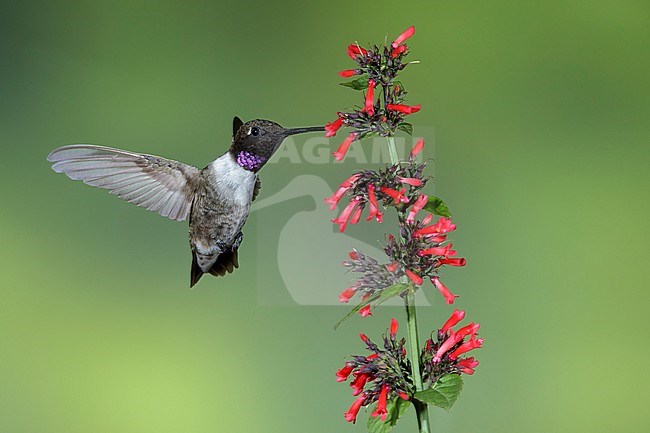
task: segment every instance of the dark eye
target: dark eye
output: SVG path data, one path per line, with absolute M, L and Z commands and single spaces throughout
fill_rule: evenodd
M 258 136 L 260 132 L 259 128 L 257 127 L 252 127 L 251 130 L 251 135 L 256 136 Z

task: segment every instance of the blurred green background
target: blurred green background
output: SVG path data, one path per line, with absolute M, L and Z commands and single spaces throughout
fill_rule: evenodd
M 348 387 L 335 382 L 333 374 L 347 354 L 360 353 L 359 331 L 378 337 L 392 316 L 403 318 L 401 308 L 380 308 L 372 319 L 354 318 L 334 333 L 331 326 L 348 310 L 331 306 L 269 305 L 260 291 L 280 291 L 274 255 L 258 253 L 259 239 L 246 239 L 240 253 L 242 268 L 225 279 L 204 278 L 194 290 L 187 289 L 190 258 L 185 223 L 174 223 L 55 173 L 44 159 L 52 148 L 69 143 L 95 143 L 156 154 L 203 166 L 227 148 L 232 116 L 270 118 L 290 127 L 322 123 L 358 101 L 352 91 L 339 86 L 336 71 L 352 66 L 344 51 L 348 42 L 382 41 L 415 24 L 411 58 L 422 60 L 403 74 L 412 101 L 424 107 L 413 119 L 417 126 L 436 129 L 426 156 L 435 157 L 436 192 L 448 201 L 459 227 L 453 243 L 470 262 L 467 268 L 446 273 L 445 282 L 460 296 L 457 306 L 468 311 L 468 319 L 480 322 L 485 345 L 477 354 L 481 364 L 450 413 L 432 409 L 434 432 L 640 432 L 650 430 L 648 403 L 648 240 L 650 136 L 650 4 L 646 1 L 450 2 L 282 2 L 132 1 L 3 2 L 0 17 L 0 140 L 3 206 L 0 210 L 0 431 L 9 433 L 220 432 L 364 432 L 366 415 L 353 427 L 341 417 L 352 400 Z M 297 176 L 316 170 L 334 186 L 353 165 L 279 164 L 263 170 L 262 198 L 272 195 Z M 434 306 L 421 309 L 422 328 L 435 329 L 452 310 L 433 295 Z M 252 235 L 267 236 L 283 226 L 269 220 L 269 234 L 260 234 L 266 222 L 254 214 L 246 225 Z M 323 263 L 342 259 L 319 254 L 319 246 L 295 240 L 295 247 Z M 397 433 L 416 431 L 412 412 L 396 428 Z M 287 205 L 287 217 L 314 202 L 299 199 Z M 349 232 L 362 239 L 363 225 Z M 343 287 L 330 287 L 334 299 Z

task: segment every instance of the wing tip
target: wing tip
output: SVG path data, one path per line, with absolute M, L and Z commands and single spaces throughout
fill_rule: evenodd
M 62 152 L 64 152 L 71 149 L 83 147 L 92 146 L 93 145 L 79 144 L 74 144 L 70 145 L 66 145 L 56 148 L 49 153 L 46 158 L 48 162 L 59 162 L 65 159 L 66 158 L 56 158 L 56 155 Z
M 53 157 L 57 154 L 56 153 L 62 148 L 57 148 L 53 150 L 47 155 L 46 160 L 51 163 L 54 163 L 58 161 L 58 160 Z

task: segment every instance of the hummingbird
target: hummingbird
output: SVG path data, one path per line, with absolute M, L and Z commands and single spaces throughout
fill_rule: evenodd
M 261 185 L 258 173 L 289 135 L 325 130 L 323 126 L 287 129 L 272 121 L 257 119 L 244 123 L 238 116 L 233 119 L 233 132 L 231 144 L 227 151 L 202 169 L 162 157 L 95 145 L 81 144 L 63 146 L 52 151 L 47 158 L 55 172 L 64 173 L 73 180 L 80 180 L 89 185 L 105 189 L 124 200 L 173 220 L 182 221 L 189 217 L 189 240 L 192 257 L 190 276 L 190 287 L 194 286 L 205 273 L 217 276 L 223 276 L 239 267 L 238 251 L 243 239 L 242 229 L 250 212 L 251 203 L 258 195 Z

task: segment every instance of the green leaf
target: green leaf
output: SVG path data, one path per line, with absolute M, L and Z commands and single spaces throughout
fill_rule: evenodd
M 390 286 L 374 294 L 363 301 L 355 307 L 334 326 L 336 330 L 344 321 L 348 319 L 364 307 L 369 304 L 376 301 L 376 306 L 392 298 L 401 294 L 405 291 L 412 287 L 410 284 L 403 283 L 399 283 L 392 286 Z
M 413 133 L 413 126 L 411 123 L 405 122 L 403 122 L 398 125 L 397 129 L 401 130 L 410 135 L 414 134 Z
M 365 90 L 368 86 L 368 77 L 364 75 L 351 81 L 340 83 L 340 85 L 347 87 L 349 87 L 355 90 Z
M 413 290 L 413 285 L 409 283 L 399 283 L 382 290 L 379 298 L 375 304 L 377 306 L 393 298 L 402 294 L 408 290 Z
M 451 218 L 451 213 L 449 209 L 442 199 L 435 196 L 429 196 L 428 202 L 423 209 L 435 215 L 442 216 L 442 217 Z
M 463 385 L 463 381 L 459 374 L 449 374 L 439 378 L 433 385 L 431 388 L 416 393 L 414 397 L 422 402 L 448 410 L 452 407 L 460 394 Z
M 363 132 L 357 136 L 357 140 L 361 140 L 365 138 L 376 136 L 378 135 L 376 132 L 372 131 L 367 131 Z
M 369 416 L 368 421 L 368 427 L 369 433 L 389 433 L 393 428 L 399 419 L 405 412 L 412 403 L 408 400 L 404 400 L 397 396 L 396 398 L 388 402 L 386 407 L 387 411 L 386 421 L 382 421 L 380 416 L 375 417 Z

